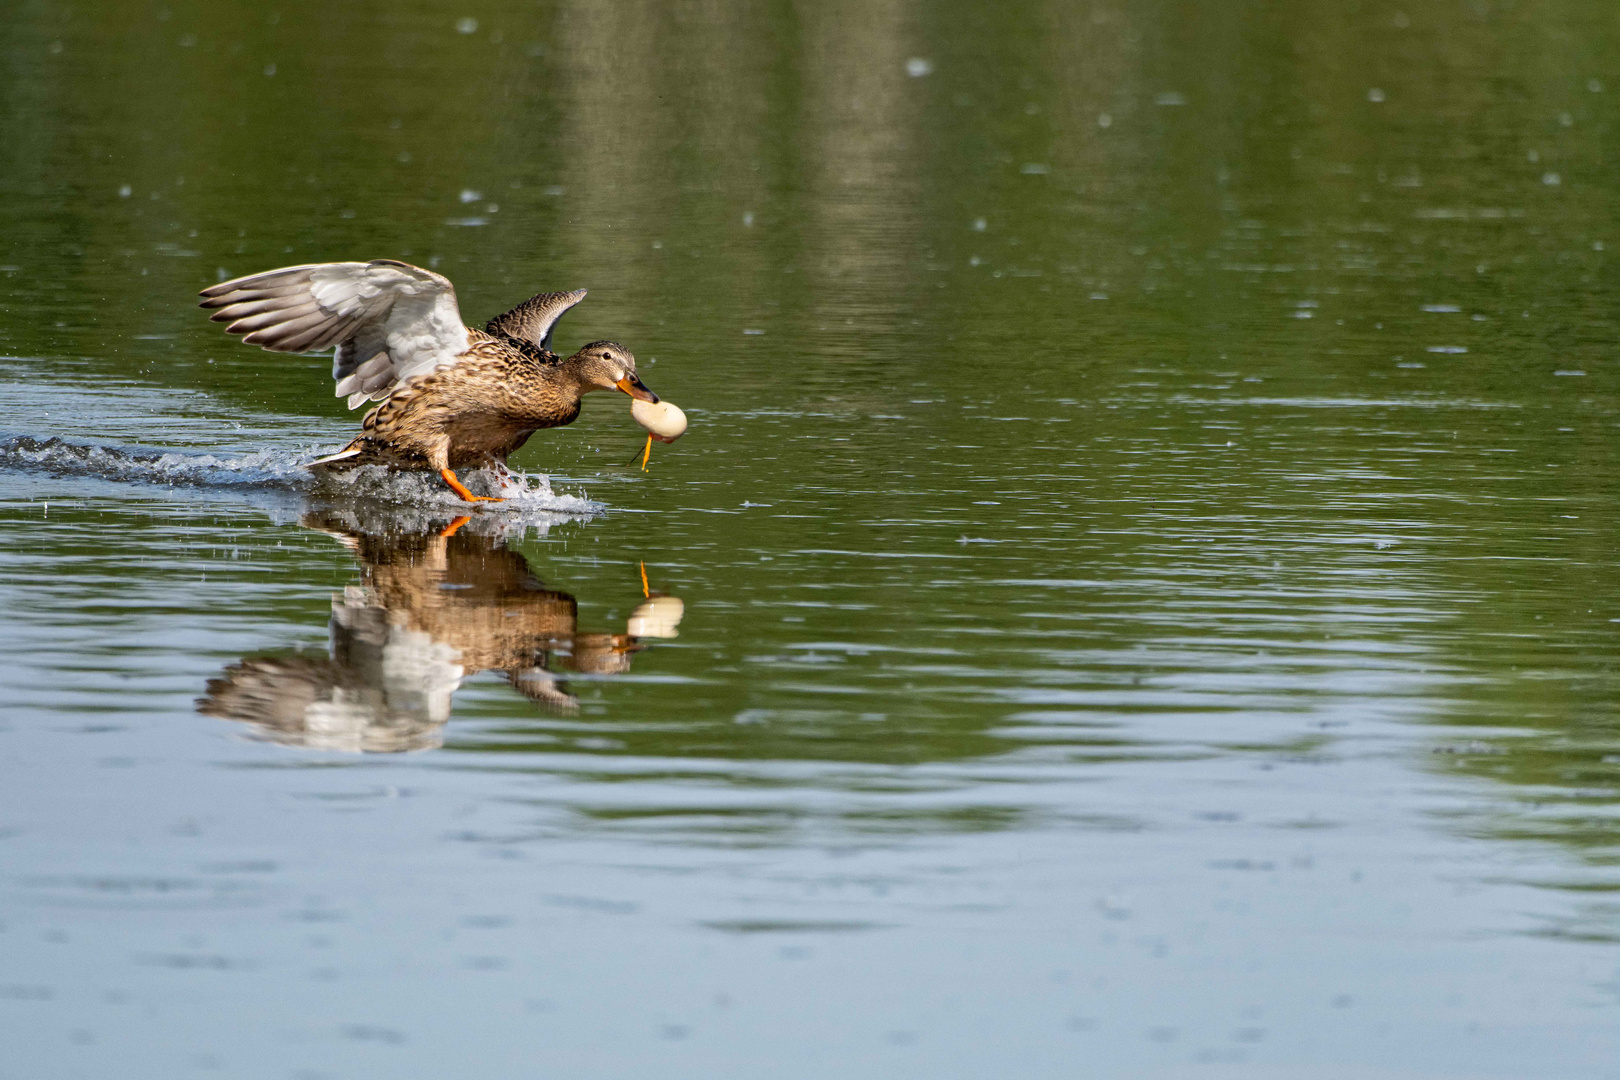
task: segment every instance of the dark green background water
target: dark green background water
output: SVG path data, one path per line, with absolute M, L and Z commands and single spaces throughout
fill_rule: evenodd
M 1620 1054 L 1620 672 L 1616 327 L 1620 10 L 1600 2 L 906 4 L 20 4 L 0 20 L 0 467 L 0 696 L 0 1076 L 536 1076 L 1614 1077 Z M 538 435 L 513 463 L 608 507 L 594 517 L 458 533 L 475 606 L 499 564 L 576 600 L 581 630 L 618 633 L 643 596 L 637 564 L 686 606 L 679 637 L 635 654 L 628 673 L 568 678 L 577 712 L 546 711 L 489 674 L 469 679 L 414 755 L 362 755 L 274 741 L 195 709 L 208 684 L 245 657 L 325 658 L 334 597 L 376 572 L 312 525 L 344 513 L 408 548 L 449 521 L 446 508 L 356 511 L 287 486 L 293 462 L 353 429 L 319 359 L 270 356 L 227 339 L 192 303 L 214 281 L 293 262 L 399 257 L 448 274 L 473 325 L 544 289 L 589 288 L 558 341 L 622 340 L 693 427 L 644 474 L 621 467 L 640 442 L 621 400 L 593 399 L 573 428 Z M 140 447 L 193 455 L 146 465 Z

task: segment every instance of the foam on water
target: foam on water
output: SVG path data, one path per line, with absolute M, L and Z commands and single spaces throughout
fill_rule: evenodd
M 238 453 L 162 450 L 142 447 L 77 443 L 54 437 L 42 440 L 27 435 L 0 438 L 0 467 L 40 471 L 59 476 L 80 476 L 127 483 L 144 483 L 168 486 L 297 493 L 328 498 L 359 499 L 438 510 L 466 511 L 470 507 L 430 472 L 392 472 L 374 466 L 339 473 L 313 472 L 307 467 L 323 450 L 275 448 Z M 500 470 L 469 470 L 460 476 L 473 493 L 498 496 L 506 501 L 477 504 L 479 511 L 525 516 L 535 513 L 589 518 L 606 507 L 581 496 L 553 492 L 548 476 Z

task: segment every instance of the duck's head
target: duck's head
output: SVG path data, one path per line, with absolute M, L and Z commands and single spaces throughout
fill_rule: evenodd
M 573 367 L 584 391 L 619 389 L 637 400 L 655 403 L 659 401 L 659 397 L 643 384 L 636 371 L 636 361 L 630 351 L 617 343 L 609 341 L 597 341 L 585 346 L 570 358 L 568 364 Z

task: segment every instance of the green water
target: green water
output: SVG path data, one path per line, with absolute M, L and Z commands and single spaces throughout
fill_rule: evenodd
M 1599 2 L 908 4 L 21 4 L 0 26 L 0 611 L 0 1076 L 515 1076 L 1613 1078 L 1620 1055 L 1620 635 L 1616 327 L 1620 11 Z M 573 427 L 537 435 L 512 462 L 571 500 L 483 513 L 447 537 L 457 509 L 415 488 L 365 500 L 308 490 L 297 464 L 353 432 L 323 358 L 268 355 L 229 339 L 193 303 L 215 281 L 290 263 L 398 257 L 449 275 L 473 326 L 542 290 L 591 290 L 558 327 L 559 347 L 614 338 L 693 425 L 642 474 L 624 398 L 594 395 Z M 299 693 L 376 700 L 396 694 L 371 724 L 310 719 Z M 646 634 L 649 592 L 680 600 L 679 624 Z M 405 653 L 369 653 L 389 625 L 408 630 Z

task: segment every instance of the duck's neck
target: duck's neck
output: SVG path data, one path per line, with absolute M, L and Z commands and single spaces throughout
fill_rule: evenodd
M 592 358 L 577 352 L 560 363 L 561 374 L 568 384 L 575 388 L 575 393 L 580 396 L 597 390 L 609 389 L 588 378 L 586 369 Z

